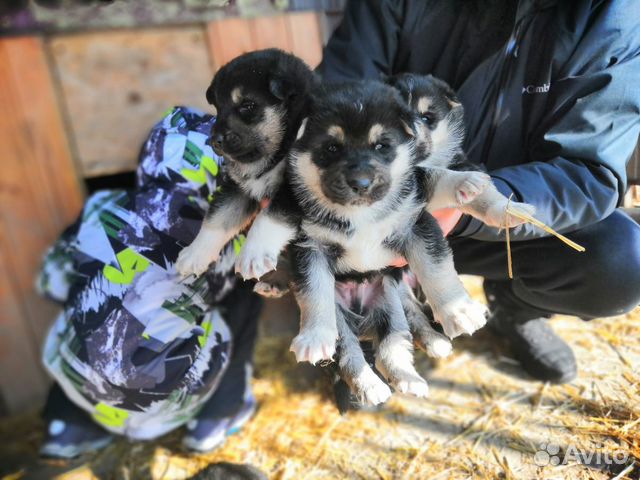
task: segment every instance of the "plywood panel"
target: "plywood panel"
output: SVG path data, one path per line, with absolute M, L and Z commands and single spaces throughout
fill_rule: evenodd
M 287 23 L 286 16 L 281 15 L 276 16 L 260 17 L 249 21 L 250 25 L 252 40 L 252 48 L 255 49 L 274 48 L 273 47 L 282 49 L 286 51 L 290 51 L 292 46 L 290 40 Z
M 207 30 L 210 52 L 215 70 L 232 59 L 241 54 L 255 49 L 252 38 L 250 25 L 248 20 L 237 18 L 232 18 L 223 20 L 211 22 L 207 24 Z
M 84 175 L 93 176 L 135 169 L 139 150 L 150 129 L 170 106 L 181 104 L 208 110 L 205 92 L 211 80 L 212 73 L 204 27 L 184 27 L 158 30 L 100 32 L 56 37 L 51 40 L 50 47 L 61 86 L 77 153 Z
M 320 63 L 322 56 L 322 34 L 318 14 L 311 12 L 303 13 L 290 14 L 286 16 L 290 35 L 293 53 L 299 56 L 309 65 L 314 68 Z
M 35 38 L 0 39 L 0 109 L 0 143 L 3 149 L 3 173 L 0 177 L 0 259 L 3 279 L 0 285 L 0 369 L 3 373 L 0 379 L 3 396 L 11 409 L 26 408 L 38 400 L 46 387 L 46 378 L 39 364 L 39 353 L 43 337 L 54 315 L 56 308 L 36 294 L 33 288 L 34 279 L 44 251 L 54 240 L 63 228 L 78 215 L 82 201 L 82 193 L 71 157 L 41 41 Z
M 249 20 L 245 19 L 232 19 L 210 22 L 207 27 L 210 48 L 215 68 L 218 68 L 242 53 L 265 48 L 275 47 L 292 52 L 304 59 L 310 66 L 314 67 L 320 62 L 322 54 L 322 34 L 318 13 L 298 13 L 261 17 Z

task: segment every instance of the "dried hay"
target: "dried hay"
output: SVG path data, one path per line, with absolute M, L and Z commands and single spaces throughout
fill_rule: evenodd
M 196 456 L 180 449 L 180 431 L 154 442 L 132 444 L 122 441 L 93 457 L 70 464 L 42 461 L 23 468 L 24 478 L 48 478 L 42 472 L 68 472 L 58 478 L 176 479 L 187 478 L 210 463 L 222 460 L 251 463 L 275 479 L 381 478 L 480 479 L 569 479 L 640 478 L 640 309 L 627 316 L 589 322 L 563 317 L 553 320 L 553 326 L 574 348 L 580 364 L 579 378 L 568 386 L 545 385 L 523 378 L 507 351 L 486 332 L 455 342 L 455 354 L 434 364 L 421 353 L 417 354 L 419 370 L 424 373 L 432 389 L 427 401 L 396 395 L 382 412 L 355 412 L 341 417 L 331 403 L 328 385 L 324 378 L 310 377 L 288 351 L 289 338 L 263 338 L 258 344 L 254 389 L 261 406 L 254 420 L 216 452 Z M 7 451 L 7 442 L 23 443 L 21 454 L 29 451 L 33 460 L 38 443 L 40 426 L 33 416 L 15 420 L 24 427 L 11 426 L 0 430 L 0 459 Z M 560 456 L 578 447 L 585 454 L 594 453 L 590 461 L 570 462 L 566 465 L 537 466 L 533 458 L 543 444 L 558 445 Z M 629 458 L 624 465 L 605 465 L 603 453 L 623 453 Z M 480 282 L 476 279 L 465 279 L 470 290 L 480 295 Z M 22 470 L 14 463 L 14 473 Z

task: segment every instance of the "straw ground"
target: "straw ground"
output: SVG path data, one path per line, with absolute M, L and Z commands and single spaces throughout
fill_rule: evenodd
M 556 331 L 574 348 L 579 360 L 579 378 L 568 386 L 541 385 L 520 374 L 509 353 L 499 342 L 485 332 L 455 342 L 453 356 L 434 363 L 418 352 L 418 367 L 431 384 L 430 398 L 421 401 L 396 395 L 381 412 L 355 412 L 341 417 L 331 402 L 328 382 L 311 367 L 297 366 L 287 348 L 291 337 L 285 328 L 281 335 L 263 334 L 257 349 L 254 388 L 261 405 L 255 419 L 217 451 L 203 455 L 193 455 L 180 448 L 180 431 L 150 443 L 117 442 L 102 452 L 70 462 L 36 460 L 42 425 L 34 413 L 3 421 L 0 430 L 0 471 L 12 478 L 49 478 L 58 473 L 62 479 L 106 478 L 121 479 L 187 479 L 210 463 L 223 460 L 253 464 L 275 479 L 379 479 L 423 478 L 436 479 L 569 479 L 640 478 L 640 308 L 629 315 L 587 322 L 562 316 L 551 321 Z M 468 277 L 464 280 L 474 295 L 481 296 L 480 280 Z M 567 456 L 567 464 L 554 465 Z

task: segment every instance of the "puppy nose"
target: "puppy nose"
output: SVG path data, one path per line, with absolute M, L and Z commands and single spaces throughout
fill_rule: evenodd
M 354 173 L 356 174 L 349 175 L 346 179 L 347 184 L 354 192 L 359 194 L 366 193 L 370 188 L 372 184 L 372 178 L 365 173 Z
M 224 143 L 226 147 L 232 150 L 237 150 L 243 147 L 240 137 L 235 133 L 230 131 L 224 134 Z
M 221 149 L 224 136 L 219 132 L 214 132 L 211 138 L 211 143 L 212 147 L 217 149 Z

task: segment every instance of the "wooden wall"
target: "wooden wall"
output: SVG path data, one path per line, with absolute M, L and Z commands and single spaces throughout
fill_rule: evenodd
M 204 93 L 216 69 L 238 54 L 260 48 L 277 47 L 296 53 L 313 66 L 320 62 L 322 45 L 321 20 L 317 13 L 291 13 L 252 19 L 229 19 L 184 27 L 105 31 L 38 37 L 0 38 L 0 142 L 3 158 L 0 180 L 0 369 L 0 414 L 28 409 L 41 403 L 49 382 L 40 362 L 41 341 L 57 311 L 56 306 L 40 298 L 33 289 L 34 279 L 43 253 L 64 227 L 73 221 L 79 212 L 84 198 L 83 178 L 134 170 L 141 145 L 153 125 L 169 107 L 179 104 L 208 109 Z
M 269 47 L 278 47 L 298 54 L 314 67 L 321 58 L 321 33 L 318 15 L 314 13 L 296 13 L 250 19 L 231 18 L 196 26 L 141 30 L 126 30 L 57 36 L 49 44 L 53 66 L 59 82 L 70 129 L 70 136 L 83 176 L 90 177 L 134 169 L 140 145 L 151 127 L 170 106 L 181 104 L 211 110 L 205 99 L 205 92 L 216 69 L 242 52 Z
M 37 38 L 2 39 L 0 47 L 0 103 L 2 110 L 0 117 L 0 142 L 3 159 L 0 180 L 0 261 L 2 272 L 0 276 L 0 384 L 3 408 L 13 411 L 31 406 L 40 399 L 47 386 L 46 378 L 40 366 L 40 347 L 45 331 L 55 312 L 55 308 L 36 294 L 33 288 L 35 274 L 43 251 L 57 236 L 61 228 L 72 221 L 81 207 L 82 192 L 65 132 L 64 124 L 41 40 Z

